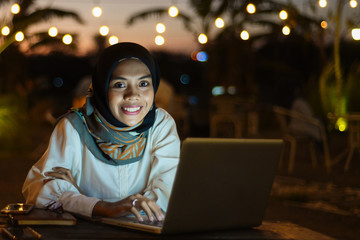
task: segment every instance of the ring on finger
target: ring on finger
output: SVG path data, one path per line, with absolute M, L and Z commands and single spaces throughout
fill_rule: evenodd
M 136 202 L 140 199 L 136 198 L 132 201 L 132 206 L 135 207 L 136 207 Z

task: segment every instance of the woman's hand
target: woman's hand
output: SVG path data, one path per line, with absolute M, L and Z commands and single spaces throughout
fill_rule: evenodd
M 148 198 L 147 198 L 140 194 L 135 194 L 124 199 L 120 201 L 114 202 L 109 202 L 101 201 L 97 203 L 94 207 L 93 212 L 93 216 L 99 216 L 110 217 L 114 218 L 124 216 L 131 214 L 135 215 L 138 221 L 142 221 L 144 220 L 140 213 L 141 209 L 145 212 L 147 216 L 150 221 L 156 221 L 154 220 L 160 221 L 164 220 L 164 215 L 160 207 L 156 203 L 156 202 Z
M 52 170 L 54 171 L 45 172 L 44 174 L 45 176 L 49 176 L 58 179 L 62 179 L 67 181 L 74 185 L 81 194 L 83 194 L 81 190 L 76 183 L 74 179 L 70 170 L 62 167 L 53 167 Z

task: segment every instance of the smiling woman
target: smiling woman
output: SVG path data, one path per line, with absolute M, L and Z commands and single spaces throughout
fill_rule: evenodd
M 156 61 L 148 51 L 138 44 L 126 42 L 113 45 L 107 48 L 101 55 L 96 66 L 92 80 L 92 92 L 83 107 L 79 109 L 73 109 L 59 120 L 51 137 L 49 147 L 43 156 L 30 171 L 23 187 L 23 192 L 28 202 L 44 208 L 51 203 L 56 202 L 56 206 L 61 206 L 68 211 L 87 216 L 97 216 L 116 217 L 133 214 L 142 222 L 144 216 L 140 216 L 140 210 L 144 211 L 150 220 L 162 220 L 166 210 L 179 158 L 180 142 L 176 129 L 175 120 L 164 110 L 156 107 L 154 101 L 155 94 L 159 86 L 160 74 Z

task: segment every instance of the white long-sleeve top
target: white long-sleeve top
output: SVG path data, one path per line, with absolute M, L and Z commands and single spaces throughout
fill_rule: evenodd
M 113 166 L 98 160 L 81 140 L 79 134 L 68 119 L 64 118 L 58 122 L 51 136 L 47 150 L 41 158 L 30 170 L 24 183 L 22 191 L 27 203 L 31 203 L 38 207 L 42 208 L 54 201 L 62 205 L 64 210 L 86 216 L 91 217 L 94 205 L 101 200 L 115 202 L 134 194 L 139 193 L 155 201 L 162 209 L 166 211 L 169 198 L 180 154 L 180 142 L 174 120 L 165 110 L 157 108 L 154 125 L 150 129 L 144 155 L 140 161 L 125 165 Z M 50 180 L 43 174 L 54 167 L 61 167 L 70 169 L 77 184 L 83 193 L 82 195 L 71 183 L 61 179 Z

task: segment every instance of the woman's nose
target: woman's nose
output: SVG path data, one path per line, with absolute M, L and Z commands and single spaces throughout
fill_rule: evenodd
M 128 87 L 125 92 L 124 97 L 126 99 L 130 99 L 137 98 L 139 95 L 139 93 L 137 89 L 133 87 Z

